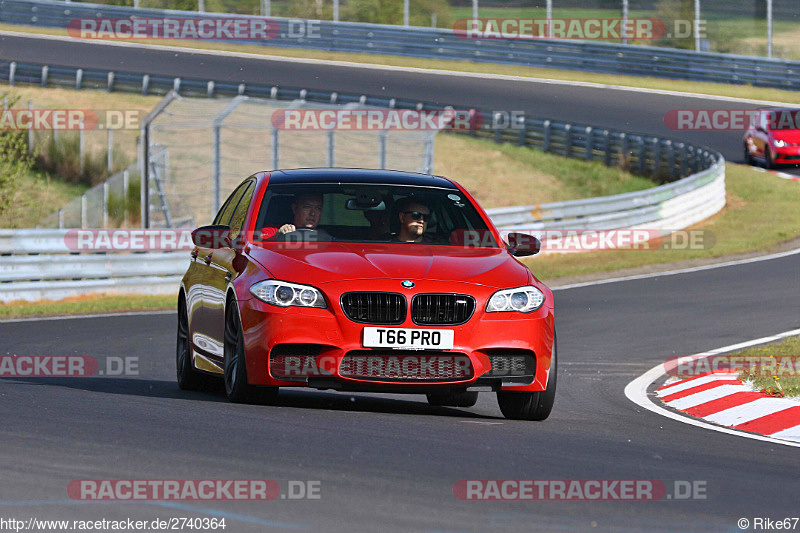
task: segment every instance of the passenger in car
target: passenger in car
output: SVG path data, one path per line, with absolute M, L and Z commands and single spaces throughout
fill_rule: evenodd
M 393 241 L 398 242 L 428 242 L 432 240 L 424 234 L 431 217 L 430 209 L 424 204 L 412 198 L 406 198 L 399 201 L 397 205 L 400 227 L 399 233 L 394 237 Z

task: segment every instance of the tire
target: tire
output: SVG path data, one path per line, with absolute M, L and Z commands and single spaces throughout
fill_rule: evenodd
M 772 160 L 772 156 L 771 152 L 769 148 L 765 148 L 764 159 L 764 166 L 766 169 L 770 169 L 774 167 L 774 164 Z
M 278 387 L 258 387 L 248 384 L 243 334 L 236 302 L 231 299 L 226 307 L 226 314 L 224 338 L 224 383 L 226 395 L 231 402 L 238 403 L 253 403 L 260 404 L 273 403 L 278 397 Z
M 746 165 L 753 165 L 753 160 L 749 150 L 747 144 L 744 144 L 744 150 L 743 148 L 744 157 L 744 161 Z
M 192 352 L 191 343 L 189 338 L 188 315 L 185 298 L 181 293 L 178 303 L 178 320 L 176 350 L 176 377 L 179 388 L 183 390 L 204 391 L 213 388 L 214 383 L 212 378 L 199 372 L 194 368 L 192 360 Z
M 497 395 L 499 407 L 503 415 L 509 419 L 518 420 L 541 421 L 547 419 L 551 412 L 555 399 L 557 376 L 557 359 L 556 338 L 554 335 L 550 372 L 546 391 L 522 392 L 499 391 Z
M 477 402 L 478 396 L 478 392 L 474 391 L 462 391 L 464 392 L 459 392 L 443 394 L 426 394 L 428 402 L 431 406 L 467 407 L 473 407 Z

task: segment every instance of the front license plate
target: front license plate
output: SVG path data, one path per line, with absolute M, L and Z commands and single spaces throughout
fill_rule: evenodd
M 363 347 L 406 349 L 430 349 L 443 350 L 452 349 L 454 344 L 454 330 L 434 329 L 392 328 L 365 327 L 363 331 Z

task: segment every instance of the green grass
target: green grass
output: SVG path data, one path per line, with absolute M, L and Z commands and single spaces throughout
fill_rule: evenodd
M 506 143 L 499 145 L 489 140 L 472 138 L 465 135 L 449 134 L 437 136 L 435 142 L 435 173 L 453 178 L 470 191 L 484 208 L 501 207 L 525 204 L 536 204 L 623 193 L 654 187 L 654 182 L 621 169 L 606 167 L 600 163 L 566 158 L 552 154 Z
M 8 208 L 0 210 L 0 228 L 11 228 L 16 229 L 33 227 L 43 218 L 49 215 L 74 198 L 81 195 L 89 188 L 85 185 L 68 183 L 48 176 L 39 172 L 28 172 L 20 181 L 20 186 L 13 192 L 12 200 Z
M 50 316 L 70 314 L 92 314 L 131 311 L 138 311 L 174 309 L 177 301 L 177 289 L 175 295 L 155 296 L 138 295 L 134 296 L 109 295 L 95 296 L 87 296 L 56 301 L 24 302 L 14 302 L 0 306 L 0 320 L 21 317 Z
M 714 245 L 706 249 L 661 249 L 642 251 L 623 251 L 619 250 L 564 254 L 544 254 L 524 261 L 539 278 L 546 281 L 566 277 L 579 276 L 668 263 L 711 260 L 734 254 L 771 251 L 777 245 L 796 238 L 800 235 L 800 183 L 779 179 L 768 173 L 758 172 L 750 167 L 728 163 L 726 169 L 727 205 L 722 212 L 690 228 L 706 231 L 713 235 Z
M 782 341 L 744 350 L 736 353 L 740 355 L 758 356 L 774 360 L 776 371 L 772 372 L 769 367 L 757 366 L 742 370 L 738 377 L 744 381 L 750 381 L 755 388 L 769 394 L 779 396 L 800 396 L 800 368 L 797 364 L 800 360 L 800 336 L 794 336 Z

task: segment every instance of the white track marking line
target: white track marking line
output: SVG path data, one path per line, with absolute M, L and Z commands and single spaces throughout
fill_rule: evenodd
M 99 318 L 116 317 L 157 315 L 176 314 L 176 310 L 159 310 L 155 311 L 142 311 L 120 312 L 104 314 L 82 314 L 46 317 L 38 317 L 7 319 L 0 319 L 0 325 L 7 323 L 32 322 L 37 321 L 65 320 L 76 319 Z
M 761 398 L 750 402 L 737 406 L 703 417 L 705 420 L 727 426 L 732 426 L 740 424 L 785 410 L 795 406 L 783 399 L 775 398 Z
M 730 374 L 715 374 L 683 382 L 678 382 L 674 385 L 664 389 L 656 391 L 656 394 L 660 397 L 670 396 L 671 395 L 680 392 L 715 381 L 722 380 L 729 380 L 735 378 Z
M 656 277 L 667 276 L 728 267 L 781 258 L 798 254 L 800 254 L 800 248 L 797 249 L 761 256 L 746 259 L 724 262 L 701 266 L 675 270 L 658 272 L 592 281 L 552 287 L 553 291 L 570 289 L 610 283 L 651 278 Z M 710 355 L 708 354 L 699 354 L 702 355 Z
M 313 59 L 229 51 L 212 50 L 162 45 L 147 45 L 138 43 L 101 41 L 91 40 L 92 44 L 106 46 L 152 49 L 179 53 L 202 54 L 229 57 L 318 65 L 436 75 L 476 78 L 482 79 L 527 82 L 545 84 L 586 87 L 591 88 L 644 93 L 691 98 L 753 104 L 767 106 L 794 106 L 798 104 L 685 92 L 615 85 L 592 82 L 587 82 L 495 74 L 489 74 L 414 67 L 408 67 L 345 61 Z M 59 36 L 11 31 L 0 31 L 1 35 L 52 40 L 64 42 L 86 42 L 88 41 L 65 36 Z M 442 61 L 454 61 L 446 58 Z
M 783 440 L 769 436 L 764 436 L 721 427 L 671 411 L 657 404 L 648 397 L 647 391 L 651 384 L 665 375 L 662 363 L 649 370 L 644 374 L 630 382 L 624 389 L 625 396 L 631 401 L 642 408 L 665 417 L 690 425 L 718 432 L 745 438 L 800 448 L 800 429 L 794 440 Z M 800 328 L 770 336 L 716 349 L 696 355 L 698 357 L 728 352 L 751 346 L 772 342 L 786 337 L 800 335 Z
M 682 410 L 697 406 L 723 397 L 733 395 L 735 393 L 749 391 L 741 385 L 728 384 L 716 387 L 664 403 L 677 410 Z

